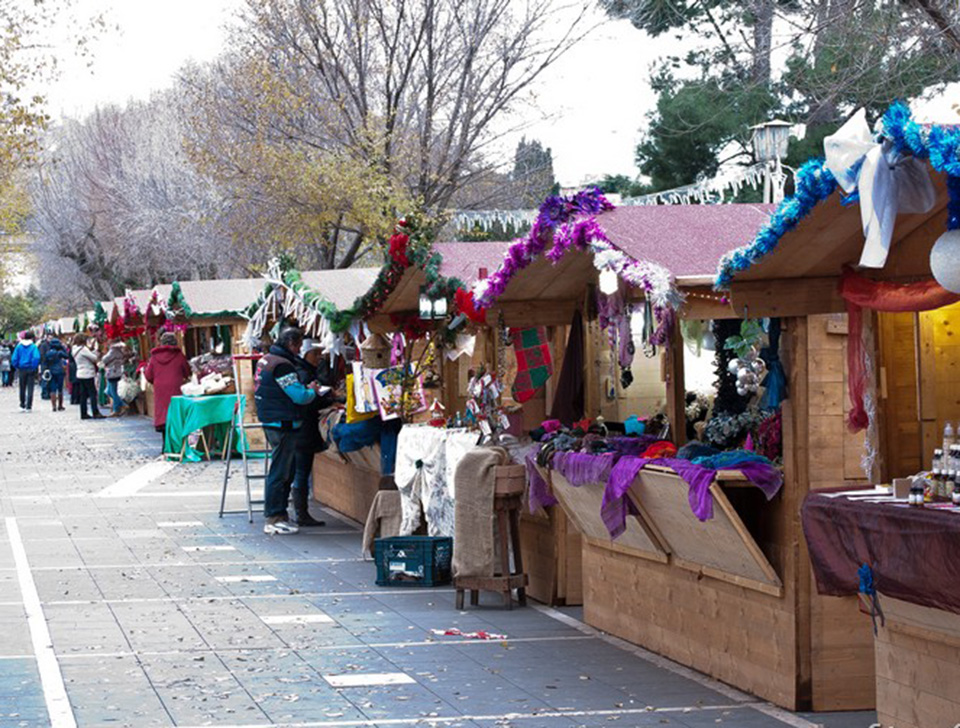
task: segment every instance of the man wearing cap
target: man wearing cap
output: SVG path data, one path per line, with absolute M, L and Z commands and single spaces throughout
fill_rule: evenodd
M 258 362 L 255 395 L 257 414 L 272 450 L 270 467 L 266 477 L 264 499 L 265 533 L 283 535 L 298 533 L 299 527 L 289 521 L 287 506 L 294 477 L 299 430 L 303 424 L 302 408 L 316 400 L 318 386 L 316 382 L 306 385 L 299 379 L 297 363 L 303 340 L 303 333 L 299 328 L 291 327 L 283 330 L 267 354 Z

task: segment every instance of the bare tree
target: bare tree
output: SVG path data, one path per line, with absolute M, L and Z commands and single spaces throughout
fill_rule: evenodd
M 583 26 L 588 4 L 563 6 L 554 0 L 249 0 L 232 37 L 230 53 L 206 77 L 194 71 L 183 76 L 197 109 L 203 109 L 194 151 L 201 164 L 215 169 L 246 202 L 256 202 L 280 215 L 289 207 L 311 208 L 324 223 L 315 230 L 316 242 L 329 250 L 343 233 L 350 242 L 342 252 L 327 254 L 329 264 L 343 265 L 383 238 L 383 226 L 366 220 L 347 204 L 352 189 L 338 205 L 330 202 L 335 175 L 309 194 L 297 194 L 299 178 L 309 167 L 293 165 L 291 159 L 336 160 L 336 165 L 361 171 L 379 205 L 391 215 L 404 197 L 433 216 L 447 208 L 464 188 L 483 181 L 495 169 L 487 150 L 511 128 L 508 119 L 526 100 L 533 81 L 588 31 Z M 294 174 L 287 174 L 286 199 L 275 193 L 273 180 L 283 179 L 283 167 L 265 171 L 241 150 L 266 141 L 268 150 L 285 149 L 270 161 L 290 163 Z
M 50 132 L 29 190 L 34 212 L 30 224 L 36 239 L 32 249 L 38 261 L 42 292 L 52 298 L 86 301 L 121 295 L 126 287 L 142 288 L 170 280 L 212 276 L 236 271 L 235 258 L 219 225 L 224 202 L 215 186 L 196 173 L 182 149 L 182 120 L 175 94 L 170 92 L 123 109 L 110 107 L 98 109 L 85 121 L 67 121 Z

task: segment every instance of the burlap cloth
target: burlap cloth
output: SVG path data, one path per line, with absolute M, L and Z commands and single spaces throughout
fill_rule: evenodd
M 496 478 L 496 467 L 510 463 L 508 453 L 502 447 L 475 448 L 465 454 L 456 468 L 455 530 L 453 560 L 453 576 L 494 576 L 496 569 L 494 501 Z
M 398 536 L 400 532 L 402 513 L 400 492 L 394 490 L 382 490 L 377 492 L 371 505 L 366 521 L 363 536 L 363 557 L 373 556 L 374 542 L 377 537 L 384 538 Z

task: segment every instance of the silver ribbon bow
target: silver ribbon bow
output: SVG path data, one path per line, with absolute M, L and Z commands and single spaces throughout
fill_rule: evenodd
M 883 268 L 886 262 L 898 213 L 925 213 L 932 209 L 936 200 L 936 193 L 925 164 L 911 156 L 897 153 L 889 140 L 877 141 L 868 126 L 864 109 L 859 109 L 836 133 L 824 139 L 825 164 L 847 195 L 858 189 L 863 228 L 866 239 L 859 265 L 866 268 Z

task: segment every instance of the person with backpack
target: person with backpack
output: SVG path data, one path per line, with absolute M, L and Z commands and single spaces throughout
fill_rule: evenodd
M 129 350 L 125 343 L 119 339 L 114 339 L 109 342 L 108 350 L 101 360 L 100 365 L 104 369 L 108 392 L 111 399 L 112 406 L 111 417 L 116 417 L 122 414 L 126 406 L 118 391 L 118 386 L 124 372 L 124 366 L 130 355 Z
M 15 349 L 11 358 L 11 365 L 18 371 L 20 412 L 32 412 L 33 397 L 37 373 L 41 362 L 40 353 L 35 341 L 35 334 L 31 331 L 27 331 Z
M 53 337 L 50 341 L 44 354 L 42 362 L 45 378 L 49 376 L 47 385 L 53 412 L 64 411 L 63 400 L 64 382 L 69 361 L 69 354 L 66 348 L 58 338 Z

